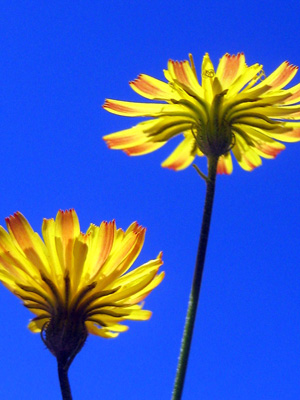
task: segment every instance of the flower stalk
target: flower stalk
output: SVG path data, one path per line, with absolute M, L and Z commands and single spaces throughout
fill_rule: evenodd
M 64 362 L 63 358 L 59 357 L 57 357 L 58 372 L 60 385 L 62 397 L 62 400 L 72 400 L 72 396 L 68 376 L 68 370 L 69 366 Z
M 191 345 L 199 298 L 204 267 L 206 251 L 208 240 L 211 219 L 215 189 L 216 174 L 217 172 L 218 157 L 208 157 L 208 173 L 206 181 L 206 194 L 203 214 L 201 230 L 196 261 L 192 286 L 190 294 L 184 330 L 182 339 L 180 352 L 176 375 L 172 397 L 172 400 L 180 400 L 182 395 L 190 350 Z

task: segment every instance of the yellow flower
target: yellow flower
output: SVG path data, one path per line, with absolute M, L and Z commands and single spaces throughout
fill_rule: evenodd
M 237 56 L 226 54 L 221 58 L 216 72 L 208 54 L 204 56 L 202 66 L 201 85 L 198 80 L 192 56 L 190 54 L 190 61 L 168 61 L 168 69 L 163 72 L 168 83 L 143 74 L 130 84 L 132 89 L 145 98 L 168 103 L 141 103 L 112 100 L 107 99 L 103 107 L 108 111 L 119 115 L 135 117 L 154 117 L 154 119 L 143 121 L 132 128 L 111 134 L 103 137 L 109 148 L 122 150 L 129 155 L 142 155 L 153 151 L 163 146 L 170 139 L 179 134 L 183 133 L 183 140 L 169 157 L 162 163 L 163 167 L 178 170 L 184 169 L 192 163 L 196 156 L 219 157 L 217 173 L 232 173 L 232 164 L 231 151 L 243 169 L 250 171 L 261 164 L 261 157 L 273 158 L 286 147 L 275 139 L 288 142 L 300 141 L 300 122 L 296 121 L 300 115 L 300 107 L 298 103 L 300 99 L 300 84 L 288 89 L 283 89 L 294 77 L 298 68 L 284 61 L 270 76 L 265 77 L 262 65 L 256 64 L 247 67 L 244 54 L 240 52 Z
M 128 327 L 119 323 L 125 320 L 148 320 L 152 312 L 142 309 L 141 301 L 163 280 L 164 273 L 157 274 L 159 268 L 162 264 L 161 253 L 154 259 L 131 271 L 127 272 L 140 253 L 144 241 L 145 229 L 135 222 L 125 231 L 116 228 L 115 222 L 102 222 L 100 226 L 90 225 L 86 233 L 81 233 L 78 218 L 74 210 L 64 211 L 59 211 L 55 219 L 44 219 L 42 227 L 43 241 L 38 234 L 34 232 L 25 217 L 18 212 L 6 219 L 8 232 L 0 226 L 0 279 L 5 286 L 23 301 L 24 305 L 37 316 L 29 323 L 29 329 L 34 332 L 40 332 L 48 348 L 56 356 L 62 350 L 70 354 L 83 344 L 88 332 L 107 338 L 114 338 L 121 332 L 126 331 Z

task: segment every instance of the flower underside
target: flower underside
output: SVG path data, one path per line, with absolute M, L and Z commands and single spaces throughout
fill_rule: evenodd
M 226 54 L 221 58 L 216 72 L 208 54 L 204 56 L 202 65 L 201 84 L 199 82 L 192 56 L 190 54 L 190 62 L 186 61 L 179 62 L 170 60 L 164 73 L 167 83 L 142 73 L 136 80 L 130 82 L 131 88 L 140 95 L 150 100 L 155 100 L 161 103 L 139 103 L 107 99 L 103 107 L 109 112 L 124 116 L 137 117 L 153 117 L 130 128 L 103 137 L 109 148 L 122 150 L 129 155 L 141 155 L 155 151 L 177 135 L 183 135 L 183 140 L 161 166 L 175 170 L 181 170 L 189 166 L 197 156 L 218 157 L 218 174 L 229 174 L 233 171 L 231 152 L 242 168 L 249 172 L 261 164 L 261 157 L 273 159 L 286 147 L 278 141 L 295 142 L 300 140 L 300 84 L 287 89 L 283 89 L 294 77 L 299 68 L 284 61 L 270 76 L 266 77 L 261 64 L 246 65 L 244 53 L 236 55 Z
M 152 312 L 142 309 L 141 301 L 163 280 L 163 273 L 158 274 L 159 267 L 162 265 L 161 254 L 155 259 L 127 273 L 139 254 L 144 243 L 145 229 L 135 223 L 131 224 L 127 230 L 117 229 L 114 221 L 108 223 L 103 221 L 99 227 L 91 224 L 86 233 L 81 233 L 78 219 L 74 210 L 64 212 L 59 211 L 55 220 L 45 218 L 42 227 L 43 240 L 33 230 L 22 214 L 18 212 L 6 219 L 8 232 L 0 226 L 0 279 L 5 286 L 22 300 L 25 306 L 36 315 L 29 324 L 29 329 L 34 332 L 41 332 L 44 341 L 54 355 L 63 350 L 70 356 L 82 346 L 88 333 L 108 338 L 116 337 L 120 333 L 129 328 L 119 322 L 127 320 L 148 320 Z M 74 339 L 70 343 L 70 336 Z

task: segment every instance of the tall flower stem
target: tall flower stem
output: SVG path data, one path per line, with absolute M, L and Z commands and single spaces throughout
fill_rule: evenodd
M 213 205 L 218 157 L 208 157 L 208 175 L 206 179 L 206 194 L 202 222 L 202 223 L 195 268 L 192 286 L 189 299 L 188 308 L 182 340 L 179 359 L 177 369 L 174 387 L 173 391 L 172 400 L 181 400 L 185 377 L 188 361 L 197 309 L 200 292 L 205 260 L 206 251 L 209 233 Z
M 62 400 L 72 400 L 72 396 L 68 376 L 68 367 L 65 362 L 65 360 L 59 357 L 57 357 L 58 371 L 59 378 L 61 391 L 62 395 Z

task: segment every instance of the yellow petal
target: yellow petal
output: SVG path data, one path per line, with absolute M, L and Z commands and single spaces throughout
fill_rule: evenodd
M 137 79 L 129 83 L 132 89 L 139 94 L 144 97 L 153 100 L 159 100 L 163 101 L 172 100 L 179 100 L 180 98 L 178 94 L 168 84 L 152 77 L 144 74 L 140 74 Z
M 101 269 L 101 274 L 107 276 L 111 275 L 115 270 L 119 271 L 119 266 L 130 256 L 132 252 L 136 251 L 136 242 L 139 240 L 144 240 L 145 230 L 139 234 L 134 233 L 136 232 L 131 232 L 125 236 L 121 243 L 117 247 L 113 248 L 111 255 Z
M 78 218 L 75 210 L 71 209 L 68 211 L 64 211 L 60 210 L 57 214 L 55 222 L 55 229 L 56 247 L 59 260 L 63 271 L 72 271 L 73 263 L 73 247 L 76 237 L 80 234 L 80 230 Z
M 75 239 L 73 251 L 74 260 L 73 269 L 70 275 L 71 289 L 74 294 L 78 291 L 79 287 L 81 288 L 84 284 L 86 285 L 90 283 L 83 278 L 83 273 L 84 267 L 87 261 L 87 256 L 89 248 L 87 243 L 88 239 L 88 235 L 81 234 Z
M 228 152 L 227 154 L 220 156 L 219 161 L 218 159 L 217 172 L 219 174 L 231 174 L 233 169 L 232 160 L 230 153 Z
M 290 104 L 294 104 L 300 101 L 300 83 L 286 90 L 290 93 L 290 95 L 286 100 L 282 101 L 282 103 L 287 105 Z
M 246 69 L 245 57 L 243 53 L 239 53 L 235 56 L 236 55 L 229 55 L 227 52 L 221 59 L 217 69 L 216 76 L 219 80 L 222 86 L 223 90 L 228 88 Z
M 103 106 L 104 109 L 112 113 L 125 116 L 137 117 L 138 116 L 153 117 L 173 115 L 181 115 L 189 117 L 193 117 L 193 115 L 187 108 L 180 104 L 162 104 L 144 103 L 130 102 L 107 99 Z
M 55 233 L 55 223 L 54 219 L 44 219 L 42 226 L 42 233 L 48 252 L 49 262 L 51 266 L 51 273 L 53 281 L 57 284 L 58 288 L 62 283 L 63 281 L 64 269 L 59 260 L 56 247 L 56 242 L 57 244 Z
M 131 155 L 140 155 L 149 153 L 163 146 L 166 143 L 163 141 L 154 143 L 144 132 L 148 125 L 153 124 L 153 120 L 149 121 L 145 121 L 130 129 L 121 131 L 108 135 L 102 138 L 106 141 L 109 148 L 114 149 L 119 149 L 123 150 L 126 154 Z
M 44 244 L 37 233 L 35 233 L 24 216 L 21 213 L 17 212 L 13 215 L 6 219 L 8 230 L 17 248 L 31 261 L 32 265 L 32 269 L 36 268 L 37 271 L 41 271 L 46 274 L 50 269 L 47 258 L 46 254 L 46 249 Z
M 40 272 L 29 262 L 24 254 L 19 247 L 17 243 L 13 241 L 11 236 L 0 226 L 0 264 L 12 275 L 17 279 L 19 279 L 25 283 L 29 278 L 36 279 L 40 279 Z
M 281 151 L 285 149 L 285 145 L 279 142 L 275 141 L 271 138 L 267 136 L 260 131 L 259 131 L 254 128 L 248 127 L 247 130 L 247 134 L 252 140 L 252 142 L 255 148 L 255 152 L 259 155 L 265 158 L 269 158 L 272 159 L 276 157 Z
M 128 307 L 122 309 L 128 310 L 129 313 L 126 319 L 131 320 L 141 321 L 145 321 L 150 319 L 152 315 L 152 312 L 148 310 L 145 310 L 141 309 L 139 305 L 135 305 L 130 307 L 138 307 L 138 309 L 133 310 Z
M 115 338 L 120 334 L 111 332 L 110 331 L 104 328 L 97 328 L 92 322 L 86 321 L 85 324 L 87 329 L 89 333 L 105 338 Z
M 173 116 L 175 117 L 161 117 L 156 119 L 144 121 L 130 129 L 117 132 L 103 137 L 109 148 L 114 149 L 129 150 L 130 153 L 132 148 L 140 148 L 147 144 L 145 143 L 150 143 L 150 146 L 157 142 L 161 142 L 160 147 L 169 139 L 177 135 L 190 128 L 192 124 L 192 120 L 189 121 L 187 118 L 179 117 Z
M 260 114 L 269 117 L 267 118 L 278 119 L 282 119 L 282 117 L 287 120 L 290 119 L 296 119 L 300 117 L 300 106 L 279 106 L 273 105 L 275 106 L 255 107 L 249 109 L 249 114 L 254 113 Z M 231 117 L 234 118 L 240 114 L 236 108 L 234 113 L 232 113 Z M 239 111 L 243 111 L 242 106 Z
M 99 299 L 99 301 L 95 302 L 95 305 L 101 305 L 102 303 L 111 302 L 125 301 L 127 304 L 135 304 L 141 300 L 137 300 L 133 303 L 128 300 L 131 298 L 135 298 L 135 296 L 139 296 L 146 287 L 147 292 L 151 291 L 151 282 L 155 279 L 156 273 L 155 269 L 144 276 L 136 278 L 132 277 L 132 281 L 128 285 L 114 293 L 109 295 L 104 298 Z
M 153 120 L 145 121 L 139 124 L 139 125 L 143 132 L 143 134 L 147 136 L 148 140 L 155 142 L 161 142 L 159 141 L 165 142 L 175 136 L 190 128 L 193 123 L 193 121 L 186 118 L 181 117 L 177 117 L 161 117 Z
M 111 285 L 110 287 L 121 287 L 123 288 L 132 285 L 133 282 L 141 281 L 145 279 L 149 274 L 153 274 L 158 272 L 159 268 L 163 263 L 161 257 L 161 253 L 160 253 L 157 258 L 146 263 L 137 268 L 136 268 L 125 275 L 122 276 Z
M 280 89 L 287 85 L 293 78 L 296 74 L 299 68 L 295 66 L 286 61 L 285 61 L 270 75 L 265 79 L 258 85 L 255 87 L 258 88 L 263 86 L 267 86 L 269 87 L 268 91 L 271 90 Z
M 236 80 L 232 83 L 228 89 L 227 96 L 228 98 L 233 96 L 237 94 L 238 92 L 242 90 L 245 85 L 252 80 L 254 80 L 261 71 L 262 69 L 262 65 L 256 64 L 246 68 L 241 75 L 238 76 Z M 252 92 L 249 90 L 245 90 L 245 93 L 249 94 Z M 259 86 L 255 86 L 256 91 L 258 87 Z M 257 95 L 256 92 L 255 95 Z
M 131 156 L 135 156 L 147 154 L 152 152 L 162 147 L 166 142 L 154 142 L 156 143 L 151 142 L 147 142 L 147 143 L 124 149 L 124 151 L 127 155 Z
M 144 242 L 145 234 L 145 229 L 138 234 L 136 234 L 136 241 L 134 245 L 130 251 L 128 251 L 128 254 L 126 258 L 110 273 L 105 282 L 106 285 L 111 285 L 109 284 L 115 281 L 116 281 L 118 287 L 121 283 L 117 278 L 122 275 L 125 274 L 132 265 L 140 253 L 141 250 Z M 123 276 L 127 277 L 129 275 L 127 274 Z
M 255 152 L 246 142 L 241 136 L 237 134 L 236 137 L 236 142 L 232 150 L 240 166 L 244 169 L 248 171 L 252 171 L 255 168 L 261 165 L 261 163 L 262 163 L 260 158 Z
M 209 103 L 211 103 L 213 99 L 213 83 L 215 75 L 215 73 L 213 65 L 211 61 L 208 53 L 206 53 L 203 58 L 202 67 L 202 86 L 204 90 L 204 96 L 205 100 Z
M 280 140 L 286 142 L 295 142 L 300 141 L 300 130 L 299 123 L 293 123 L 288 122 L 282 124 L 282 127 L 269 131 L 261 129 L 255 128 L 260 131 L 266 135 L 277 140 Z
M 93 315 L 92 317 L 88 318 L 88 321 L 92 322 L 111 331 L 120 332 L 124 332 L 128 330 L 128 326 L 119 324 L 118 322 L 122 321 L 126 318 L 116 318 L 106 315 L 102 314 L 104 315 Z
M 42 332 L 41 331 L 43 327 L 49 320 L 49 318 L 43 318 L 45 319 L 33 320 L 28 324 L 28 328 L 31 332 L 36 333 Z
M 169 60 L 168 65 L 168 70 L 173 81 L 177 83 L 187 91 L 187 93 L 194 95 L 201 98 L 204 98 L 204 90 L 200 85 L 188 61 L 181 61 L 181 62 Z
M 94 278 L 99 272 L 106 261 L 111 251 L 114 242 L 115 232 L 115 221 L 113 221 L 108 223 L 103 221 L 99 227 L 91 225 L 86 233 L 90 236 L 89 249 L 87 258 L 83 274 L 84 276 L 88 277 L 89 280 L 93 280 Z
M 114 149 L 124 149 L 136 146 L 145 143 L 148 139 L 141 128 L 138 123 L 138 125 L 132 128 L 107 135 L 103 137 L 109 148 Z
M 144 300 L 154 288 L 158 286 L 164 278 L 165 275 L 164 272 L 162 272 L 153 279 L 148 286 L 146 286 L 140 291 L 136 293 L 131 296 L 126 300 L 128 304 L 135 304 L 140 302 Z
M 6 287 L 12 292 L 14 292 L 18 287 L 16 283 L 16 278 L 15 274 L 12 273 L 12 271 L 8 270 L 2 268 L 3 266 L 3 261 L 1 257 L 0 258 L 0 262 L 2 267 L 1 266 L 0 273 L 0 280 L 3 284 Z
M 172 169 L 176 171 L 181 170 L 187 167 L 194 161 L 196 154 L 196 146 L 195 141 L 191 133 L 184 138 L 184 139 L 176 148 L 171 154 L 161 165 L 166 168 Z

